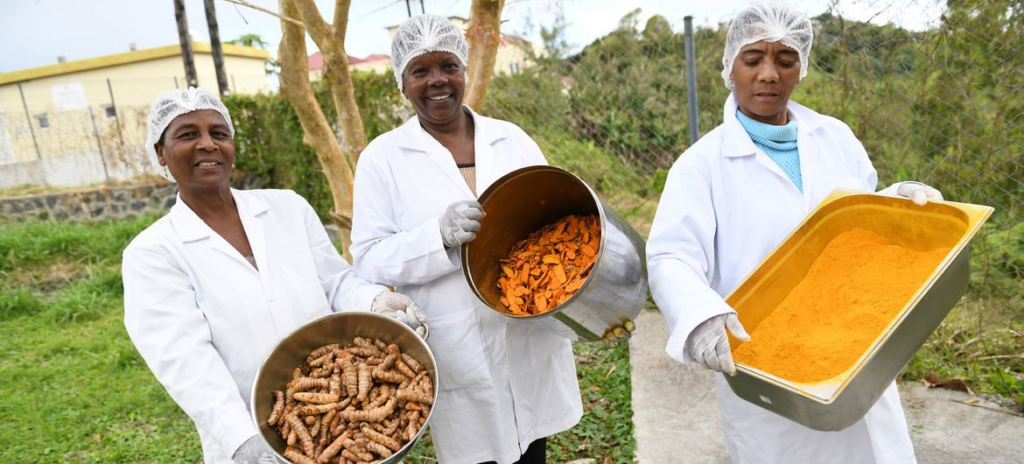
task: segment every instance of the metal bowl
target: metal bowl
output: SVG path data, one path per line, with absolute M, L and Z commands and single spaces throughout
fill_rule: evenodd
M 434 384 L 433 390 L 435 404 L 439 389 L 436 363 L 433 355 L 426 342 L 405 325 L 386 316 L 365 312 L 344 312 L 331 314 L 309 322 L 297 329 L 280 341 L 263 362 L 255 377 L 250 400 L 252 418 L 263 438 L 275 452 L 281 462 L 291 462 L 282 456 L 287 444 L 267 423 L 274 402 L 271 392 L 275 390 L 283 390 L 292 377 L 292 372 L 305 361 L 311 351 L 327 344 L 338 343 L 345 345 L 351 344 L 354 337 L 375 338 L 384 342 L 397 344 L 402 352 L 410 355 L 423 365 Z M 424 432 L 434 411 L 432 407 L 430 413 L 416 435 L 398 451 L 380 463 L 398 463 L 404 455 L 408 453 Z
M 610 207 L 601 200 L 593 189 L 580 178 L 562 169 L 551 166 L 530 166 L 513 171 L 494 182 L 479 198 L 486 214 L 474 240 L 462 246 L 461 259 L 465 278 L 477 297 L 487 306 L 505 316 L 518 319 L 554 317 L 572 329 L 585 341 L 598 341 L 610 326 L 622 322 L 622 318 L 635 319 L 647 301 L 648 286 L 644 239 Z M 594 268 L 588 278 L 572 297 L 552 310 L 537 315 L 515 316 L 502 309 L 497 283 L 501 275 L 500 260 L 506 257 L 515 244 L 533 232 L 569 214 L 598 215 L 600 219 L 601 237 Z

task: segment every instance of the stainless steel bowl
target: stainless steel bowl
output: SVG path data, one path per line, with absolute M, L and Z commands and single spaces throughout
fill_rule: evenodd
M 506 316 L 514 318 L 531 318 L 554 317 L 573 329 L 582 340 L 599 341 L 610 325 L 623 323 L 622 318 L 635 319 L 646 302 L 648 285 L 644 241 L 634 229 L 597 196 L 596 192 L 580 178 L 560 168 L 549 166 L 531 166 L 511 172 L 496 181 L 478 198 L 486 214 L 474 240 L 463 246 L 461 252 L 462 268 L 468 283 L 476 295 L 485 305 Z M 497 283 L 501 275 L 500 260 L 506 258 L 515 243 L 543 227 L 569 214 L 596 215 L 600 216 L 601 240 L 594 267 L 586 281 L 570 299 L 546 313 L 528 316 L 514 316 L 502 309 Z
M 345 345 L 351 344 L 354 337 L 376 338 L 384 342 L 397 344 L 402 351 L 413 357 L 426 368 L 434 385 L 435 405 L 439 389 L 436 363 L 433 355 L 426 342 L 405 325 L 386 316 L 365 312 L 344 312 L 331 314 L 309 322 L 297 329 L 280 341 L 263 362 L 255 377 L 250 400 L 252 418 L 263 438 L 275 452 L 281 462 L 291 462 L 282 456 L 287 443 L 266 423 L 273 406 L 272 390 L 283 390 L 292 377 L 292 372 L 305 361 L 311 351 L 327 344 L 338 343 Z M 434 411 L 431 407 L 431 412 L 415 437 L 382 463 L 398 463 L 404 455 L 408 453 L 423 434 Z

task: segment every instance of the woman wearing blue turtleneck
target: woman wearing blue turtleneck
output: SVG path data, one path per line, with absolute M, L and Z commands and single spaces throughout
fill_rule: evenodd
M 646 247 L 651 291 L 670 329 L 666 353 L 681 363 L 698 363 L 718 372 L 735 373 L 726 331 L 744 341 L 749 336 L 724 298 L 836 187 L 875 191 L 877 175 L 861 143 L 844 123 L 790 101 L 790 95 L 807 70 L 813 30 L 806 15 L 790 7 L 778 4 L 751 6 L 741 11 L 730 26 L 723 62 L 723 79 L 733 92 L 725 103 L 723 124 L 708 133 L 682 155 L 670 171 Z M 719 374 L 715 376 L 727 446 L 734 462 L 913 462 L 915 457 L 895 384 L 891 385 L 860 422 L 838 432 L 817 432 L 738 398 Z M 928 199 L 941 200 L 939 191 L 916 182 L 895 184 L 879 193 L 904 195 L 923 205 Z

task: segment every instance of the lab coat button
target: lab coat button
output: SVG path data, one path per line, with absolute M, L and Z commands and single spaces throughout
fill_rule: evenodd
M 276 295 L 270 295 L 270 298 L 269 298 L 271 302 L 277 301 L 276 300 Z

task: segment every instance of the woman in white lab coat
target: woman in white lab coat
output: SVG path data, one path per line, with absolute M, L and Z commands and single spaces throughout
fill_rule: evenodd
M 233 127 L 226 107 L 209 92 L 193 88 L 165 93 L 152 104 L 147 148 L 164 175 L 179 185 L 179 197 L 170 212 L 138 235 L 122 253 L 126 330 L 147 364 L 184 412 L 194 421 L 201 440 L 205 463 L 256 462 L 273 456 L 250 418 L 248 401 L 255 372 L 278 341 L 309 320 L 340 310 L 371 310 L 395 317 L 422 333 L 418 310 L 409 298 L 360 279 L 334 248 L 314 211 L 302 197 L 288 190 L 241 191 L 230 188 L 229 181 L 234 159 Z
M 482 305 L 470 289 L 460 269 L 459 245 L 473 239 L 483 213 L 475 198 L 497 179 L 516 168 L 547 163 L 537 145 L 516 125 L 478 115 L 462 104 L 468 47 L 460 30 L 443 17 L 424 15 L 411 18 L 400 26 L 392 43 L 392 60 L 400 89 L 416 111 L 416 118 L 372 141 L 360 156 L 355 176 L 352 254 L 356 271 L 371 282 L 392 286 L 414 298 L 422 308 L 431 331 L 428 341 L 439 365 L 439 395 L 430 426 L 439 461 L 446 464 L 479 463 L 544 462 L 544 438 L 574 426 L 583 414 L 570 342 L 544 323 L 512 320 Z
M 646 247 L 651 290 L 671 332 L 666 352 L 680 363 L 696 362 L 718 372 L 735 373 L 726 331 L 745 341 L 748 335 L 724 299 L 834 188 L 852 188 L 875 191 L 878 176 L 862 145 L 846 125 L 789 100 L 790 94 L 807 71 L 813 26 L 804 14 L 782 4 L 750 6 L 739 13 L 729 29 L 722 76 L 732 92 L 725 104 L 724 123 L 704 136 L 680 157 L 670 171 Z M 909 463 L 916 460 L 895 384 L 891 385 L 861 421 L 840 432 L 817 432 L 738 398 L 720 375 L 716 375 L 717 391 L 728 448 L 734 462 Z M 919 183 L 899 183 L 884 191 L 911 197 L 918 203 L 942 198 L 938 191 Z

